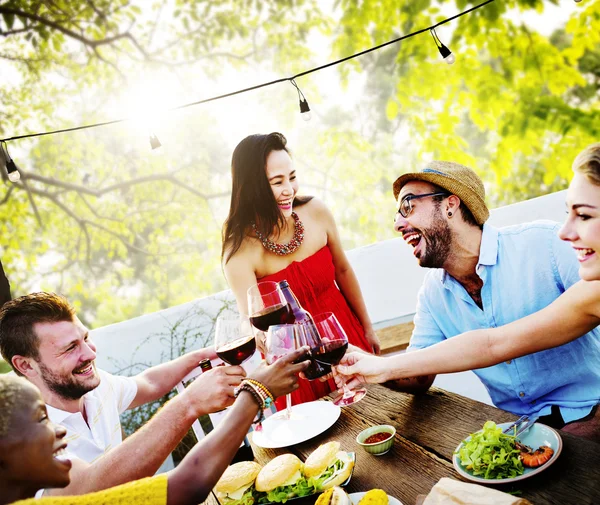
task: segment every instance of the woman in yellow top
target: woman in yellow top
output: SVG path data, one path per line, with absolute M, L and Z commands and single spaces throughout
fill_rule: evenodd
M 588 147 L 577 156 L 573 164 L 574 175 L 567 194 L 567 219 L 559 234 L 560 238 L 571 243 L 580 263 L 579 273 L 582 280 L 575 284 L 547 307 L 533 314 L 501 327 L 470 331 L 427 348 L 387 358 L 382 358 L 355 352 L 346 354 L 336 372 L 347 377 L 354 376 L 348 385 L 352 387 L 361 382 L 374 383 L 433 374 L 458 372 L 491 366 L 518 357 L 565 344 L 585 334 L 600 324 L 600 142 Z
M 0 374 L 0 504 L 30 505 L 196 505 L 203 502 L 234 456 L 259 410 L 265 406 L 263 385 L 276 397 L 287 394 L 298 387 L 297 375 L 307 367 L 308 361 L 293 364 L 304 357 L 308 348 L 302 348 L 278 360 L 271 366 L 262 365 L 251 374 L 250 382 L 245 378 L 231 411 L 216 429 L 194 447 L 177 468 L 167 473 L 87 495 L 43 498 L 37 500 L 33 498 L 39 488 L 66 487 L 70 483 L 69 472 L 72 463 L 61 454 L 66 446 L 64 439 L 66 431 L 62 426 L 55 426 L 49 421 L 44 403 L 38 389 L 24 378 Z M 133 453 L 131 457 L 144 457 Z

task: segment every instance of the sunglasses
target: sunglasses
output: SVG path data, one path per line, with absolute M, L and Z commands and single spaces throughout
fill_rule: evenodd
M 402 199 L 398 210 L 394 218 L 394 223 L 397 219 L 398 213 L 404 218 L 407 218 L 413 210 L 412 204 L 412 200 L 421 199 L 421 198 L 439 196 L 443 196 L 447 197 L 451 195 L 446 192 L 436 192 L 432 193 L 417 195 L 408 195 Z

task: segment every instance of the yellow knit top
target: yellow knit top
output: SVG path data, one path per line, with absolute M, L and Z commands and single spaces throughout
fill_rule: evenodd
M 35 498 L 17 501 L 10 505 L 166 505 L 167 501 L 167 477 L 165 473 L 158 476 L 146 478 L 101 491 L 83 495 L 77 496 L 43 497 L 39 500 Z

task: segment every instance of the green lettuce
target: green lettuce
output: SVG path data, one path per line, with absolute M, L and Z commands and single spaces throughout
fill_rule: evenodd
M 250 487 L 239 500 L 232 500 L 227 503 L 227 505 L 254 505 L 255 501 L 255 496 L 256 492 L 254 490 L 254 486 Z
M 307 496 L 315 493 L 315 487 L 308 482 L 306 478 L 302 477 L 295 484 L 286 486 L 281 486 L 274 489 L 265 494 L 266 493 L 261 493 L 258 498 L 258 504 L 273 503 L 285 503 L 289 498 Z
M 323 473 L 318 476 L 312 477 L 308 479 L 308 484 L 312 486 L 316 491 L 321 491 L 323 483 L 334 475 L 334 473 L 341 469 L 344 465 L 343 461 L 337 459 L 334 464 L 329 466 Z
M 519 457 L 520 451 L 515 444 L 515 436 L 504 434 L 500 428 L 492 421 L 487 421 L 480 432 L 472 434 L 470 440 L 464 441 L 458 452 L 461 464 L 475 476 L 487 479 L 495 479 L 512 478 L 523 474 L 524 467 Z

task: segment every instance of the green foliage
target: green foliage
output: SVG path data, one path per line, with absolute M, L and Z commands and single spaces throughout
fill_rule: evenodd
M 0 0 L 0 61 L 8 71 L 0 87 L 0 136 L 90 123 L 128 115 L 127 92 L 137 82 L 158 87 L 156 98 L 145 102 L 151 120 L 9 143 L 10 151 L 22 170 L 24 183 L 10 184 L 4 175 L 0 199 L 0 251 L 15 296 L 39 288 L 62 292 L 76 305 L 85 323 L 98 326 L 168 307 L 227 288 L 220 267 L 220 228 L 227 211 L 230 187 L 229 166 L 232 149 L 244 134 L 277 129 L 296 139 L 290 143 L 299 172 L 302 192 L 322 197 L 334 214 L 346 249 L 394 237 L 390 223 L 395 209 L 390 186 L 399 173 L 417 168 L 431 158 L 451 159 L 474 167 L 485 180 L 490 206 L 507 204 L 567 187 L 572 159 L 585 145 L 598 140 L 600 68 L 600 0 L 587 0 L 576 6 L 549 37 L 537 31 L 535 23 L 522 21 L 525 14 L 542 13 L 558 1 L 500 0 L 437 29 L 438 36 L 458 56 L 455 65 L 444 65 L 428 32 L 298 80 L 316 117 L 306 128 L 297 126 L 298 104 L 294 89 L 286 83 L 208 105 L 186 109 L 154 121 L 163 100 L 176 105 L 302 71 L 425 27 L 476 3 L 466 0 L 444 1 L 340 0 L 331 8 L 314 0 L 257 1 L 179 0 L 170 3 L 119 0 L 71 1 Z M 354 89 L 357 81 L 365 81 L 358 98 L 345 104 L 331 98 Z M 148 149 L 148 129 L 160 137 L 163 152 L 153 156 Z M 167 77 L 183 83 L 174 94 L 160 88 Z M 331 53 L 314 52 L 314 38 L 330 43 Z M 257 80 L 245 83 L 242 76 L 256 70 Z M 214 84 L 219 77 L 227 78 L 226 91 Z
M 7 373 L 11 371 L 12 369 L 10 365 L 6 362 L 5 361 L 0 359 L 0 374 Z
M 210 314 L 198 304 L 194 304 L 189 310 L 178 319 L 159 332 L 150 335 L 141 342 L 131 357 L 112 360 L 115 375 L 133 376 L 143 371 L 153 365 L 139 360 L 137 355 L 140 349 L 149 345 L 155 346 L 159 345 L 161 349 L 159 363 L 170 361 L 193 350 L 209 346 L 214 340 L 214 332 L 217 318 L 224 311 L 229 311 L 233 309 L 231 303 L 225 301 L 215 314 Z M 177 393 L 173 391 L 160 399 L 125 412 L 121 417 L 123 429 L 127 435 L 134 433 L 150 419 L 160 407 Z

